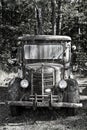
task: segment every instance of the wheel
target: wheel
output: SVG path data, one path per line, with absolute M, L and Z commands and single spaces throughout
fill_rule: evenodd
M 18 116 L 20 111 L 19 107 L 17 106 L 11 106 L 9 107 L 10 109 L 11 116 Z
M 67 80 L 68 87 L 67 96 L 67 102 L 74 103 L 79 103 L 80 101 L 79 88 L 77 81 L 73 79 L 68 79 L 70 80 Z M 75 108 L 67 108 L 67 114 L 70 115 L 76 115 L 77 114 L 77 110 L 79 109 Z
M 20 100 L 20 91 L 21 93 L 20 88 L 20 83 L 21 79 L 17 78 L 14 79 L 13 78 L 9 84 L 8 89 L 8 95 L 9 95 L 8 99 L 11 101 L 16 101 Z M 9 106 L 10 110 L 12 116 L 16 116 L 19 115 L 19 106 Z

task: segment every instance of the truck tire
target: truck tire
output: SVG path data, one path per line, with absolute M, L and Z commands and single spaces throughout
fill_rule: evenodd
M 10 112 L 12 117 L 17 116 L 19 115 L 20 109 L 19 111 L 19 106 L 9 106 Z
M 67 102 L 74 103 L 79 103 L 80 101 L 79 88 L 77 81 L 74 79 L 70 79 L 68 80 L 67 81 L 68 86 L 67 97 Z M 79 112 L 77 112 L 77 108 L 67 108 L 67 114 L 70 115 L 75 115 Z
M 20 100 L 20 83 L 21 79 L 17 78 L 14 79 L 13 78 L 9 84 L 8 89 L 8 99 L 11 101 L 16 101 Z M 19 115 L 19 106 L 17 106 L 11 105 L 13 106 L 9 106 L 10 110 L 12 116 L 16 116 Z

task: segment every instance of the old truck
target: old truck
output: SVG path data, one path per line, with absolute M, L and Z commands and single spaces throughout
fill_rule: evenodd
M 41 35 L 37 35 L 33 36 L 29 35 L 26 34 L 21 37 L 18 38 L 18 48 L 17 55 L 18 71 L 18 76 L 10 81 L 8 88 L 9 100 L 8 104 L 12 115 L 16 115 L 19 110 L 21 110 L 21 106 L 28 107 L 36 108 L 39 107 L 49 107 L 53 108 L 54 107 L 59 108 L 63 107 L 69 109 L 73 108 L 73 112 L 76 108 L 82 107 L 82 103 L 80 103 L 79 92 L 78 84 L 76 80 L 72 78 L 71 74 L 71 39 L 69 36 L 65 36 Z

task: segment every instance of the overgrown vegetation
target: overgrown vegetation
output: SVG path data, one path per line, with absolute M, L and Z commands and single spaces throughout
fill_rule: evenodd
M 0 51 L 0 62 L 1 60 L 3 64 L 7 65 L 7 60 L 10 56 L 10 53 L 13 46 L 17 46 L 17 37 L 24 34 L 46 34 L 59 35 L 57 34 L 64 35 L 68 35 L 72 37 L 73 41 L 72 45 L 73 44 L 75 44 L 77 47 L 78 50 L 79 46 L 81 47 L 83 51 L 87 53 L 86 51 L 87 49 L 87 8 L 87 1 L 85 0 L 0 0 Z

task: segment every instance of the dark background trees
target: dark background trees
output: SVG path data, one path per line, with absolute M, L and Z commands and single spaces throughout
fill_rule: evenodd
M 0 59 L 5 59 L 9 58 L 10 54 L 10 49 L 11 51 L 12 46 L 17 46 L 17 37 L 24 34 L 42 34 L 49 35 L 47 34 L 58 35 L 68 35 L 72 37 L 72 44 L 76 45 L 78 50 L 81 46 L 82 51 L 86 53 L 87 47 L 87 2 L 86 0 L 0 0 L 0 51 Z

